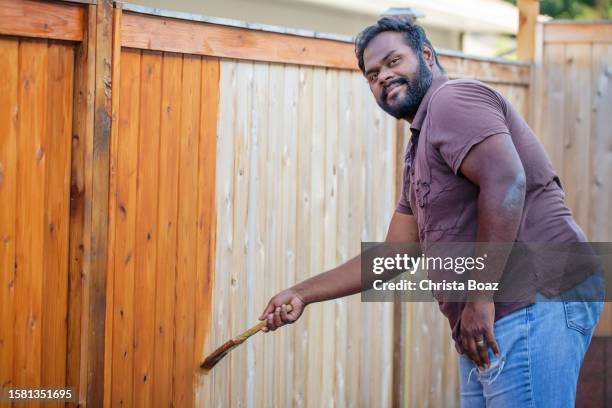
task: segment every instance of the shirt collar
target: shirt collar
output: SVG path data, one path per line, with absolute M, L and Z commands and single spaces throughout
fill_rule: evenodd
M 431 85 L 423 98 L 421 102 L 413 120 L 411 123 L 410 128 L 413 132 L 416 131 L 420 131 L 423 122 L 426 116 L 427 112 L 427 108 L 430 100 L 434 92 L 444 83 L 448 81 L 448 77 L 444 75 L 440 75 L 433 80 Z

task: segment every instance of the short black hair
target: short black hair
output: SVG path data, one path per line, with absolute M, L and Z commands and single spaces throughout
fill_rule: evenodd
M 376 24 L 369 26 L 359 33 L 355 40 L 355 51 L 358 61 L 359 68 L 363 74 L 365 74 L 364 51 L 368 44 L 380 33 L 389 31 L 403 33 L 407 43 L 417 56 L 421 54 L 425 46 L 431 49 L 437 66 L 444 72 L 443 68 L 439 62 L 437 54 L 431 43 L 427 37 L 423 28 L 419 25 L 414 23 L 413 19 L 409 17 L 395 16 L 393 17 L 384 17 L 378 20 Z

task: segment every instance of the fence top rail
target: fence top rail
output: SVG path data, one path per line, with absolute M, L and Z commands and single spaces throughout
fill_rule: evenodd
M 116 1 L 115 6 L 125 11 L 154 16 L 212 24 L 258 31 L 289 35 L 300 37 L 329 40 L 352 44 L 354 41 L 354 37 L 346 35 L 313 31 L 265 24 L 253 23 L 232 19 L 202 15 L 191 13 L 169 10 Z M 530 66 L 530 63 L 525 61 L 514 61 L 501 58 L 476 56 L 457 51 L 445 49 L 441 49 L 435 48 L 439 55 L 477 61 L 481 61 L 514 66 Z
M 65 3 L 73 3 L 86 4 L 95 5 L 97 4 L 97 0 L 58 0 Z
M 600 25 L 598 24 L 605 25 L 612 25 L 612 20 L 599 19 L 597 20 L 578 20 L 555 19 L 551 20 L 542 22 L 542 24 L 549 25 Z

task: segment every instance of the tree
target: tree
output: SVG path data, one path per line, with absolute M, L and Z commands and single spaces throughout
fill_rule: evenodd
M 612 0 L 540 0 L 540 13 L 559 19 L 612 19 Z M 504 0 L 516 5 L 517 0 Z

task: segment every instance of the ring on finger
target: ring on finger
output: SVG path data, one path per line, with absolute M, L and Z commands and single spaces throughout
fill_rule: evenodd
M 481 339 L 477 341 L 476 342 L 477 347 L 481 348 L 485 347 L 485 344 L 484 339 Z

